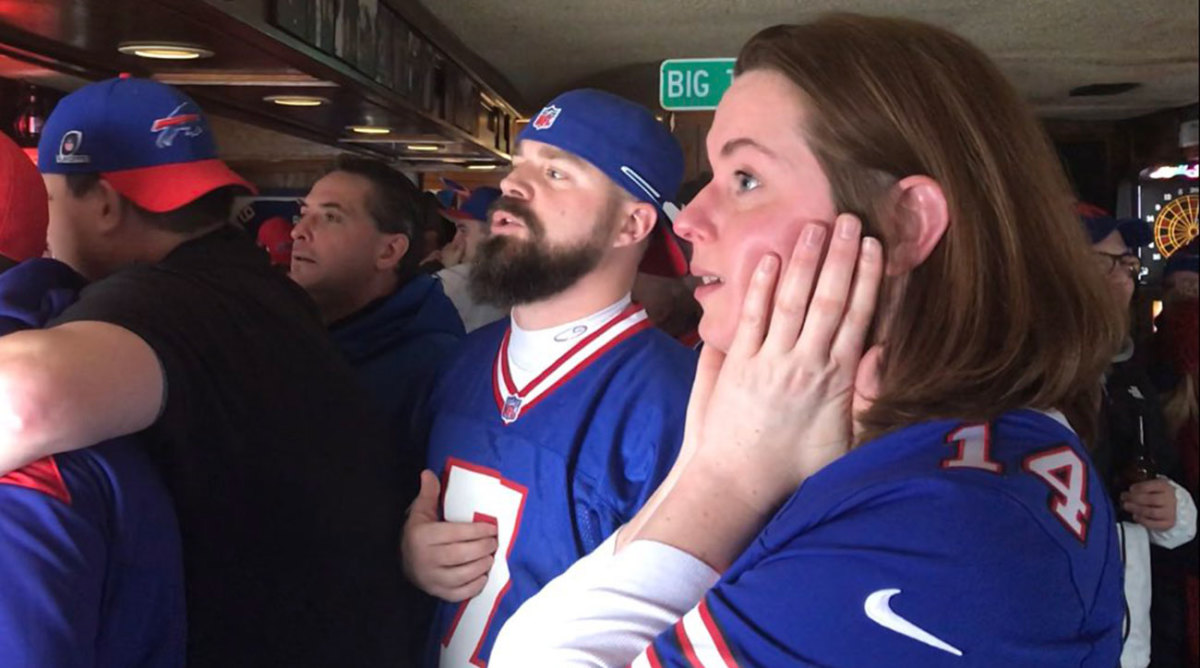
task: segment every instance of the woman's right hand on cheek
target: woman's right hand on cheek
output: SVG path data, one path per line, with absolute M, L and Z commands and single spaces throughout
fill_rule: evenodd
M 861 222 L 853 215 L 841 215 L 832 230 L 810 223 L 802 232 L 782 278 L 779 257 L 765 256 L 760 262 L 747 293 L 734 339 L 717 372 L 705 375 L 710 386 L 693 390 L 706 398 L 704 407 L 689 406 L 688 431 L 694 464 L 729 485 L 742 501 L 766 513 L 786 499 L 803 480 L 846 452 L 853 438 L 851 411 L 856 376 L 875 309 L 884 263 L 879 241 L 861 237 Z M 822 264 L 822 250 L 829 235 L 828 251 Z

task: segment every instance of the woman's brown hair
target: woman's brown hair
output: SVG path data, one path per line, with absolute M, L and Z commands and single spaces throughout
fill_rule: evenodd
M 1019 407 L 1060 408 L 1084 441 L 1092 440 L 1102 373 L 1123 337 L 1122 318 L 1087 256 L 1088 248 L 1065 177 L 1042 129 L 1023 100 L 987 57 L 968 42 L 940 28 L 908 20 L 834 13 L 809 24 L 768 28 L 749 40 L 739 56 L 736 73 L 763 69 L 781 72 L 797 85 L 809 111 L 803 132 L 832 184 L 836 206 L 863 218 L 867 231 L 888 242 L 887 194 L 899 178 L 921 174 L 937 180 L 947 200 L 950 222 L 946 233 L 926 261 L 904 277 L 886 281 L 884 296 L 887 307 L 886 343 L 879 397 L 860 420 L 867 440 L 892 429 L 931 419 L 987 420 Z

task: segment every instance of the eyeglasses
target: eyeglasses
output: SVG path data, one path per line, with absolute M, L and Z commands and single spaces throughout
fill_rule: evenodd
M 1097 267 L 1101 270 L 1104 275 L 1110 275 L 1119 266 L 1130 275 L 1130 277 L 1136 279 L 1140 273 L 1142 266 L 1139 258 L 1134 253 L 1115 254 L 1099 251 L 1093 251 Z

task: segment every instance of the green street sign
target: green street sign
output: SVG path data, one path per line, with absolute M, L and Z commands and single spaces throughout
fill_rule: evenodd
M 715 109 L 719 101 L 732 82 L 735 58 L 708 58 L 706 59 L 671 59 L 663 61 L 660 67 L 660 105 L 664 110 L 673 111 L 708 110 Z

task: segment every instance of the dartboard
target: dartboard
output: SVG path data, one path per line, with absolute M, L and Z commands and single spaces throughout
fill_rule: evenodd
M 1200 195 L 1190 194 L 1174 198 L 1160 210 L 1154 222 L 1155 243 L 1164 257 L 1169 257 L 1180 248 L 1185 246 L 1198 235 L 1197 217 L 1200 212 Z

